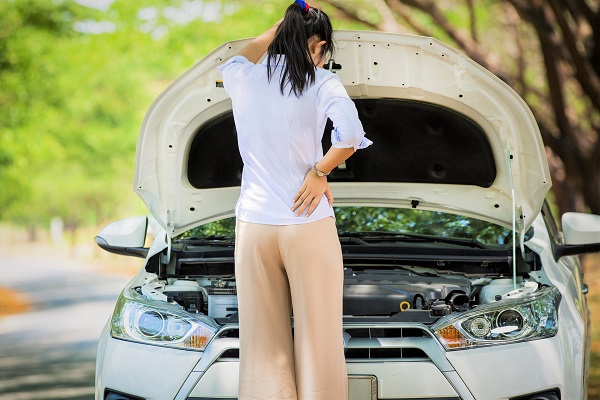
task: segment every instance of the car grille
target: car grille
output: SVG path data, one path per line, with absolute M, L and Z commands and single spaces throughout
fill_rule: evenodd
M 426 330 L 418 327 L 348 327 L 343 330 L 350 335 L 350 339 L 347 344 L 345 354 L 348 361 L 355 360 L 380 359 L 390 359 L 395 360 L 399 359 L 424 360 L 429 358 L 425 352 L 421 349 L 422 342 L 434 340 Z
M 384 360 L 401 360 L 421 361 L 430 359 L 423 349 L 425 343 L 429 345 L 435 340 L 426 329 L 413 326 L 409 327 L 361 326 L 348 326 L 343 330 L 351 336 L 346 345 L 345 354 L 347 361 Z M 239 358 L 239 349 L 229 348 L 221 354 L 220 360 L 225 361 Z M 221 331 L 218 338 L 239 338 L 239 329 L 233 328 Z

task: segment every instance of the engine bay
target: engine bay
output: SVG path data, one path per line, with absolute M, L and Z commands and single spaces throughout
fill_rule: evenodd
M 440 273 L 437 269 L 411 265 L 392 266 L 371 264 L 348 264 L 344 269 L 343 313 L 345 321 L 399 321 L 431 324 L 446 315 L 468 311 L 478 306 L 511 298 L 518 298 L 536 291 L 543 285 L 543 278 L 540 272 L 532 272 L 517 277 L 516 286 L 511 277 L 500 274 L 470 276 L 463 273 Z M 134 289 L 147 298 L 175 304 L 190 313 L 200 313 L 208 316 L 220 324 L 237 322 L 237 304 L 236 285 L 233 265 L 219 258 L 218 266 L 201 264 L 200 272 L 214 272 L 202 275 L 181 275 L 181 271 L 192 272 L 189 268 L 182 267 L 182 263 L 176 263 L 178 273 L 148 274 L 141 285 Z

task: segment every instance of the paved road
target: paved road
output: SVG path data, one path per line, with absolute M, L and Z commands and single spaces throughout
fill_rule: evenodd
M 94 398 L 95 353 L 99 334 L 112 312 L 117 296 L 130 278 L 125 275 L 121 276 L 107 273 L 91 268 L 82 261 L 62 260 L 24 255 L 4 255 L 0 260 L 0 285 L 14 289 L 25 295 L 32 306 L 30 311 L 22 314 L 0 318 L 0 400 L 67 399 L 89 400 Z

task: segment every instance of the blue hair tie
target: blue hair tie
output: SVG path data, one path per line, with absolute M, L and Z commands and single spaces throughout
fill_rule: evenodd
M 303 15 L 306 15 L 308 12 L 310 7 L 308 3 L 306 1 L 302 0 L 295 0 L 295 4 L 296 2 L 300 7 Z

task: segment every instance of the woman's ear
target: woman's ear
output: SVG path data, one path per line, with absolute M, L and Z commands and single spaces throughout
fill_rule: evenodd
M 317 42 L 317 49 L 315 49 L 319 52 L 317 53 L 321 53 L 322 52 L 322 48 L 326 43 L 326 41 L 324 40 Z
M 311 40 L 309 43 L 309 51 L 310 51 L 312 55 L 320 55 L 322 52 L 322 48 L 324 44 L 325 46 L 326 41 L 322 40 L 323 41 Z
M 323 52 L 323 47 L 327 41 L 318 41 L 316 34 L 309 41 L 308 45 L 311 57 L 315 66 L 320 67 L 324 64 L 326 56 Z

